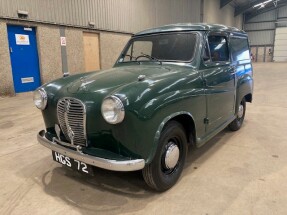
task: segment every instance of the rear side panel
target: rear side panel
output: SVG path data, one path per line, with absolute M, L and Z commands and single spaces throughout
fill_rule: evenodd
M 230 48 L 232 60 L 232 64 L 234 67 L 235 71 L 236 93 L 236 103 L 235 107 L 237 107 L 243 98 L 245 96 L 253 93 L 253 72 L 250 55 L 250 49 L 247 36 L 245 35 L 236 35 L 232 34 L 231 33 L 229 42 L 230 44 Z M 237 112 L 237 108 L 236 108 L 236 112 Z

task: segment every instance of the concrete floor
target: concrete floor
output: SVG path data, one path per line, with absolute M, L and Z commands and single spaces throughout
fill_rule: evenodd
M 191 214 L 195 215 L 232 214 L 244 215 L 253 214 L 287 214 L 287 135 L 287 101 L 286 97 L 287 87 L 287 64 L 274 63 L 254 64 L 255 74 L 255 84 L 254 103 L 248 104 L 244 127 L 240 131 L 233 133 L 226 130 L 219 134 L 203 147 L 197 150 L 189 152 L 187 163 L 180 181 L 170 190 L 161 194 L 151 192 L 144 183 L 140 172 L 123 173 L 113 172 L 98 169 L 95 177 L 86 177 L 70 170 L 52 161 L 51 152 L 37 143 L 36 134 L 44 126 L 40 112 L 33 105 L 31 94 L 21 95 L 11 98 L 0 98 L 0 214 L 95 214 Z

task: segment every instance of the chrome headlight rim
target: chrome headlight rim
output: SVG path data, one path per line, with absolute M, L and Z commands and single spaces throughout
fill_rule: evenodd
M 114 95 L 104 98 L 104 99 L 101 106 L 101 112 L 103 117 L 107 123 L 112 124 L 118 124 L 122 122 L 124 120 L 125 116 L 125 110 L 124 105 L 121 99 L 118 97 Z M 113 100 L 114 104 L 119 106 L 117 107 L 116 107 L 118 112 L 115 115 L 115 117 L 113 117 L 113 120 L 109 120 L 107 117 L 105 112 L 104 109 L 105 102 L 109 101 L 107 100 Z
M 45 90 L 41 88 L 42 89 L 39 89 L 35 91 L 34 92 L 34 96 L 36 92 L 39 93 L 40 93 L 41 97 L 41 106 L 38 106 L 35 102 L 35 98 L 33 98 L 34 102 L 35 105 L 38 109 L 43 110 L 46 108 L 47 104 L 48 97 L 46 92 Z

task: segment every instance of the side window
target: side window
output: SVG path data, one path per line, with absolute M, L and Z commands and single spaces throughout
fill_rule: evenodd
M 248 41 L 247 38 L 241 38 L 231 37 L 230 40 L 231 53 L 233 61 L 249 60 L 250 58 L 250 53 L 248 45 Z
M 227 40 L 226 37 L 222 36 L 209 36 L 208 38 L 210 53 L 212 62 L 220 62 L 229 61 L 229 52 L 227 44 Z

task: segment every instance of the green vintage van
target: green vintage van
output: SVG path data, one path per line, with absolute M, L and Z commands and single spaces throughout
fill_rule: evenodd
M 38 133 L 38 142 L 51 150 L 53 159 L 62 164 L 84 173 L 91 174 L 96 167 L 117 171 L 131 171 L 142 170 L 144 180 L 152 188 L 158 191 L 164 191 L 172 187 L 177 181 L 182 173 L 189 145 L 201 146 L 227 126 L 233 131 L 240 129 L 244 119 L 246 108 L 246 102 L 252 102 L 253 86 L 253 75 L 247 34 L 243 31 L 234 28 L 221 25 L 197 24 L 175 24 L 147 30 L 135 34 L 129 41 L 112 69 L 63 77 L 42 86 L 34 92 L 34 103 L 42 112 L 46 128 Z

